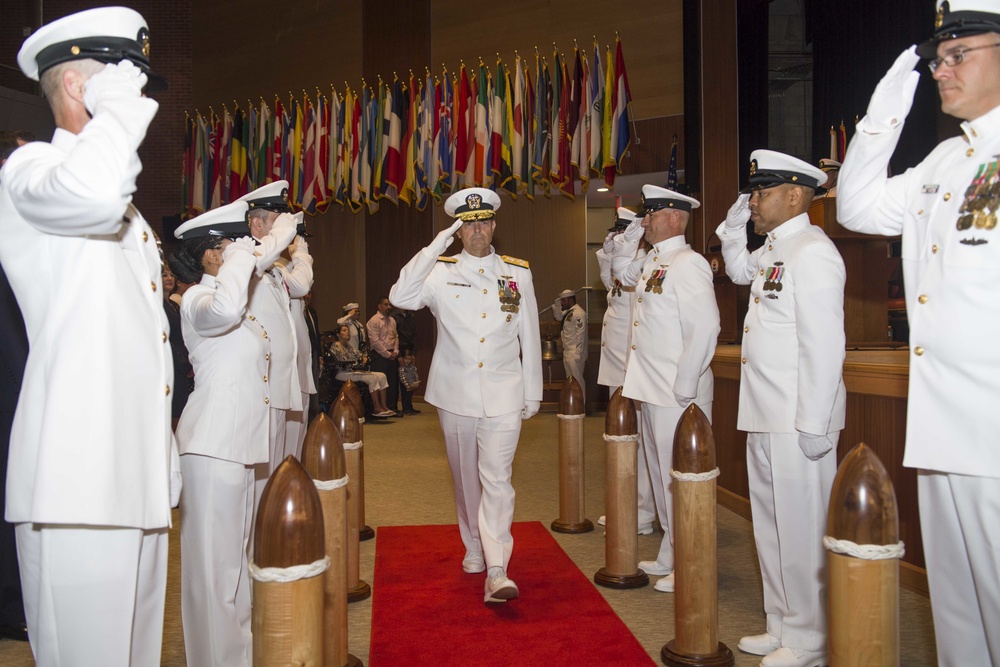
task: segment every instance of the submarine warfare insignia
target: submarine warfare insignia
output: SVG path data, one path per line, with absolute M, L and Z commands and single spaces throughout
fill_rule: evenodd
M 959 216 L 956 226 L 959 231 L 965 231 L 973 227 L 982 230 L 991 230 L 997 226 L 997 214 L 1000 209 L 1000 167 L 1000 161 L 995 160 L 987 164 L 980 165 L 978 172 L 966 190 L 964 200 L 959 210 Z
M 521 296 L 517 285 L 512 276 L 499 276 L 498 281 L 499 300 L 501 304 L 501 311 L 508 313 L 515 313 L 519 312 L 519 305 L 521 301 Z

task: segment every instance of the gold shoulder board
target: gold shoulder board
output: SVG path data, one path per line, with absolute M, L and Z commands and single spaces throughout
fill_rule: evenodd
M 457 263 L 458 261 L 456 258 L 447 256 L 438 256 L 437 261 L 444 262 Z
M 504 262 L 510 264 L 519 266 L 526 269 L 530 268 L 528 261 L 513 257 L 505 255 L 501 257 Z

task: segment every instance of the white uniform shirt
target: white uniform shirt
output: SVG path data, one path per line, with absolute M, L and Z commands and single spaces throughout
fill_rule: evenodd
M 635 262 L 641 272 L 636 287 L 636 304 L 631 325 L 633 329 L 630 357 L 622 391 L 626 397 L 665 407 L 679 407 L 673 394 L 695 399 L 700 405 L 713 402 L 714 380 L 710 365 L 715 352 L 720 326 L 711 270 L 705 258 L 691 249 L 682 235 L 658 242 L 646 255 Z
M 1000 477 L 1000 446 L 996 445 L 1000 422 L 1000 348 L 994 335 L 1000 323 L 1000 233 L 986 215 L 975 221 L 975 206 L 987 202 L 984 214 L 997 210 L 998 204 L 988 202 L 1000 188 L 1000 106 L 977 119 L 962 123 L 963 135 L 940 143 L 920 164 L 889 180 L 885 172 L 901 130 L 869 135 L 867 119 L 861 120 L 838 179 L 838 220 L 848 229 L 868 233 L 902 236 L 902 261 L 910 335 L 909 385 L 905 466 L 975 476 Z M 967 196 L 972 207 L 972 219 L 963 219 Z M 974 198 L 985 194 L 986 202 Z
M 313 281 L 313 258 L 306 252 L 296 252 L 291 263 L 280 257 L 275 264 L 281 267 L 291 297 L 290 304 L 291 317 L 296 339 L 296 364 L 300 393 L 313 394 L 317 392 L 312 373 L 312 348 L 304 313 L 305 306 L 304 297 L 311 289 Z
M 399 279 L 390 292 L 390 302 L 408 311 L 428 307 L 437 320 L 437 341 L 429 373 L 425 401 L 458 415 L 492 417 L 522 410 L 526 401 L 542 401 L 541 348 L 537 308 L 530 268 L 521 260 L 498 256 L 493 250 L 481 259 L 464 252 L 454 257 L 438 257 L 427 254 L 426 247 L 403 267 Z
M 251 254 L 239 252 L 227 258 L 216 277 L 205 274 L 200 283 L 192 286 L 185 293 L 181 308 L 183 336 L 195 374 L 195 388 L 188 400 L 177 427 L 178 448 L 181 454 L 197 454 L 248 465 L 267 462 L 269 455 L 269 377 L 270 343 L 269 336 L 257 318 L 246 310 L 249 282 L 256 262 Z
M 13 152 L 0 173 L 0 258 L 20 306 L 31 346 L 10 441 L 6 513 L 7 521 L 159 528 L 170 524 L 169 482 L 171 463 L 177 459 L 171 429 L 172 360 L 160 277 L 162 264 L 153 232 L 131 202 L 141 165 L 135 152 L 158 106 L 151 100 L 135 99 L 126 114 L 99 113 L 76 135 L 57 128 L 51 143 L 32 142 Z
M 557 305 L 553 307 L 553 315 L 556 320 L 561 320 L 561 340 L 564 359 L 576 360 L 582 362 L 586 360 L 588 355 L 587 342 L 587 314 L 579 304 L 573 304 L 569 310 L 565 311 L 558 307 L 558 300 Z
M 846 274 L 842 258 L 834 245 L 821 229 L 811 224 L 804 213 L 785 222 L 767 234 L 766 243 L 751 254 L 747 249 L 745 227 L 729 231 L 723 222 L 716 231 L 721 241 L 727 273 L 735 284 L 752 284 L 742 344 L 740 403 L 737 428 L 746 432 L 827 434 L 844 429 L 846 394 L 841 374 L 846 348 L 843 305 Z
M 633 318 L 632 314 L 636 301 L 634 285 L 624 285 L 613 271 L 612 260 L 601 248 L 597 253 L 602 280 L 608 289 L 606 309 L 603 320 L 601 339 L 601 354 L 598 377 L 598 384 L 615 389 L 623 384 L 627 359 L 630 350 Z M 629 260 L 645 258 L 646 250 L 639 250 L 638 255 L 633 247 Z
M 279 254 L 284 246 L 281 242 L 290 233 L 294 238 L 294 226 L 291 231 L 274 229 L 264 238 L 258 250 L 261 254 L 257 261 L 257 275 L 250 280 L 249 310 L 257 317 L 268 332 L 271 343 L 270 388 L 270 408 L 302 410 L 302 404 L 297 359 L 297 342 L 291 309 L 291 298 L 305 295 L 309 290 L 301 291 L 306 281 L 311 288 L 312 278 L 311 260 L 298 266 L 299 272 L 288 271 L 281 263 L 276 263 L 277 257 L 272 248 Z M 299 275 L 308 277 L 307 281 Z

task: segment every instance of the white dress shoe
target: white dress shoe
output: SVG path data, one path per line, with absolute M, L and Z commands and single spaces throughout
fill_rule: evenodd
M 658 580 L 654 585 L 654 589 L 659 592 L 674 593 L 674 573 L 672 573 Z
M 517 598 L 519 594 L 516 584 L 505 575 L 504 571 L 499 569 L 494 573 L 486 578 L 484 602 L 488 603 L 493 602 L 505 602 Z
M 486 568 L 485 562 L 482 554 L 478 552 L 473 552 L 469 551 L 466 554 L 462 562 L 463 571 L 471 574 L 484 572 Z
M 654 533 L 654 528 L 652 524 L 647 524 L 638 527 L 638 535 L 648 535 Z M 606 524 L 606 515 L 601 515 L 597 521 L 598 525 L 605 526 Z
M 654 576 L 665 576 L 670 574 L 673 572 L 673 568 L 668 568 L 660 564 L 655 560 L 653 561 L 640 561 L 638 564 L 638 568 L 644 571 L 647 575 Z
M 779 649 L 781 646 L 780 639 L 766 632 L 758 635 L 744 637 L 739 641 L 738 646 L 739 650 L 751 654 L 765 656 Z
M 760 663 L 761 667 L 824 667 L 829 664 L 827 651 L 812 651 L 785 647 L 781 647 L 765 657 Z

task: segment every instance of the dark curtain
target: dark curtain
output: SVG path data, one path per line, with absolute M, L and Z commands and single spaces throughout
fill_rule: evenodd
M 854 120 L 865 115 L 869 99 L 876 85 L 900 53 L 912 44 L 921 42 L 932 35 L 934 20 L 934 3 L 929 0 L 899 0 L 818 2 L 805 0 L 807 37 L 811 37 L 814 55 L 813 162 L 829 155 L 829 127 L 844 120 L 848 141 L 854 136 Z M 939 141 L 938 128 L 939 100 L 925 60 L 916 67 L 921 75 L 913 105 L 891 164 L 892 174 L 898 174 L 922 160 Z

